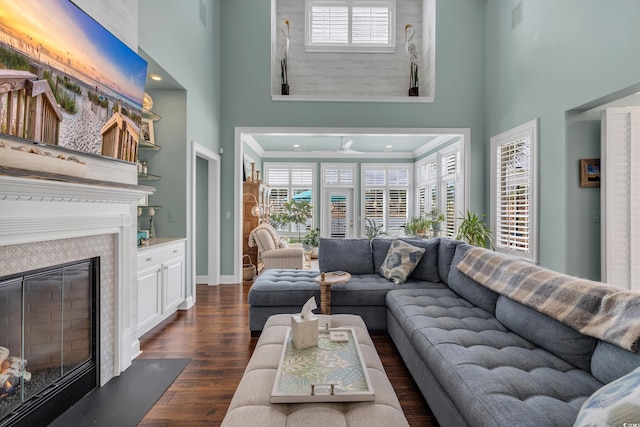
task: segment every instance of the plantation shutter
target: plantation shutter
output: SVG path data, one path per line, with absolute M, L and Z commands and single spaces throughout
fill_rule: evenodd
M 635 220 L 640 217 L 640 151 L 640 108 L 633 107 L 608 108 L 603 111 L 602 124 L 601 191 L 602 245 L 601 253 L 602 281 L 627 289 L 640 290 L 640 228 L 635 226 Z
M 385 223 L 384 218 L 385 204 L 384 189 L 370 189 L 365 192 L 364 208 L 365 210 L 365 218 L 371 221 L 375 221 L 378 226 Z
M 406 223 L 408 218 L 407 201 L 408 191 L 405 189 L 389 189 L 388 208 L 388 212 L 387 231 L 395 232 L 396 231 L 401 231 L 401 229 Z
M 497 159 L 499 166 L 497 195 L 498 193 L 498 204 L 496 208 L 499 215 L 496 232 L 496 245 L 527 254 L 529 253 L 529 206 L 530 188 L 529 184 L 530 168 L 530 138 L 524 138 L 501 146 L 497 153 Z
M 323 185 L 327 186 L 338 187 L 338 186 L 345 187 L 353 187 L 354 182 L 353 180 L 354 174 L 354 170 L 353 166 L 347 166 L 343 167 L 335 165 L 323 165 L 322 171 L 323 177 Z
M 313 2 L 311 9 L 310 23 L 311 27 L 311 43 L 326 43 L 347 44 L 349 40 L 349 15 L 347 6 L 336 6 L 334 2 Z
M 492 138 L 492 201 L 494 205 L 494 210 L 492 218 L 492 226 L 495 237 L 496 250 L 533 261 L 537 261 L 537 254 L 534 248 L 535 244 L 535 230 L 536 226 L 534 213 L 535 201 L 535 143 L 537 136 L 537 121 L 534 120 L 505 133 Z
M 380 44 L 385 45 L 389 43 L 390 21 L 390 11 L 388 7 L 360 7 L 354 6 L 352 10 L 352 43 L 357 44 Z

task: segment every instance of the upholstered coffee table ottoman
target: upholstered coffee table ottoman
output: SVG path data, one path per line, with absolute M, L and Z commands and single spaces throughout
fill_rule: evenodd
M 329 316 L 319 315 L 321 325 L 329 320 L 332 328 L 354 328 L 375 394 L 375 400 L 367 402 L 323 403 L 270 403 L 271 393 L 291 317 L 289 314 L 272 315 L 267 321 L 243 376 L 233 397 L 226 415 L 222 423 L 223 427 L 240 427 L 253 426 L 270 427 L 301 426 L 307 427 L 344 426 L 380 427 L 399 426 L 409 426 L 364 323 L 359 316 L 342 314 Z

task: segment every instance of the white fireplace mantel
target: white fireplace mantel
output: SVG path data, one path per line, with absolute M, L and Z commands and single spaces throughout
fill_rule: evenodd
M 137 306 L 133 301 L 137 298 L 136 275 L 136 237 L 137 201 L 143 196 L 153 193 L 152 187 L 77 183 L 7 176 L 0 176 L 0 276 L 21 272 L 10 270 L 15 267 L 7 262 L 11 257 L 11 250 L 25 244 L 35 244 L 72 239 L 85 239 L 91 242 L 92 236 L 114 235 L 115 245 L 113 252 L 115 269 L 109 295 L 113 294 L 113 303 L 103 305 L 101 300 L 100 353 L 100 385 L 125 370 L 139 351 L 139 343 L 136 338 Z M 61 263 L 69 260 L 65 258 Z M 101 275 L 101 289 L 103 284 Z

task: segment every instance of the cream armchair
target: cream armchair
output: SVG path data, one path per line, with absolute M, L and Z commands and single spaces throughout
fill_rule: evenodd
M 304 263 L 304 250 L 302 244 L 293 244 L 289 245 L 285 240 L 281 238 L 270 224 L 262 224 L 252 230 L 249 236 L 249 247 L 258 247 L 259 258 L 263 261 L 264 269 L 303 269 Z

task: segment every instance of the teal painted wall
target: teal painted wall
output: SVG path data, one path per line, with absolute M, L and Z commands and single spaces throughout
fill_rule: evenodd
M 147 160 L 149 173 L 160 176 L 158 181 L 143 182 L 156 188 L 156 192 L 149 197 L 149 204 L 162 207 L 157 210 L 154 222 L 158 237 L 185 237 L 187 232 L 187 201 L 185 189 L 187 185 L 187 176 L 184 167 L 187 163 L 186 138 L 186 92 L 181 90 L 148 91 L 154 100 L 154 112 L 162 118 L 154 123 L 154 131 L 156 144 L 163 148 L 159 151 L 141 151 L 139 157 Z M 176 221 L 169 221 L 170 212 L 176 212 Z M 141 224 L 147 224 L 146 220 Z
M 197 232 L 196 241 L 196 275 L 200 276 L 204 276 L 208 275 L 208 241 L 206 237 L 208 233 L 208 161 L 198 156 L 196 159 L 196 228 Z
M 234 127 L 265 126 L 314 127 L 446 127 L 471 129 L 471 208 L 477 210 L 484 206 L 484 102 L 484 6 L 481 1 L 459 0 L 441 0 L 436 3 L 436 77 L 435 102 L 430 104 L 400 103 L 364 103 L 272 101 L 270 94 L 271 13 L 269 1 L 262 0 L 222 1 L 222 79 L 221 142 L 225 154 L 222 166 L 222 183 L 228 183 L 234 179 L 234 163 L 229 160 L 234 150 Z M 224 212 L 229 211 L 234 218 L 234 190 L 232 185 L 226 184 L 222 186 L 221 203 L 222 217 L 221 236 L 223 244 L 233 240 L 233 221 L 225 218 Z M 232 251 L 224 251 L 221 262 L 222 274 L 232 275 L 235 264 L 240 264 L 240 260 L 234 260 Z
M 523 0 L 523 22 L 511 30 L 511 11 L 517 0 L 488 0 L 485 9 L 486 83 L 485 152 L 489 150 L 490 137 L 535 118 L 539 118 L 539 264 L 558 271 L 590 277 L 600 273 L 590 265 L 599 264 L 599 234 L 590 222 L 597 197 L 585 189 L 578 189 L 575 177 L 579 157 L 598 153 L 592 142 L 582 147 L 576 138 L 597 134 L 596 129 L 589 125 L 567 124 L 567 111 L 640 82 L 640 57 L 636 43 L 640 36 L 640 3 L 636 0 L 619 0 L 614 3 L 597 0 Z M 484 177 L 486 197 L 485 206 L 489 209 L 489 176 Z M 586 229 L 585 236 L 576 237 Z
M 163 118 L 158 127 L 165 127 L 170 116 L 180 116 L 181 124 L 175 124 L 184 128 L 181 138 L 170 142 L 176 145 L 175 157 L 170 157 L 169 152 L 163 148 L 162 152 L 156 156 L 167 160 L 168 172 L 158 185 L 155 197 L 163 207 L 163 214 L 168 215 L 164 205 L 174 206 L 177 214 L 176 223 L 158 224 L 161 228 L 158 232 L 160 236 L 178 236 L 192 239 L 192 201 L 195 191 L 190 180 L 192 173 L 191 151 L 193 141 L 214 152 L 218 152 L 220 144 L 221 92 L 221 57 L 221 0 L 203 0 L 206 7 L 206 26 L 199 20 L 200 0 L 138 0 L 138 16 L 139 46 L 185 88 L 184 99 L 177 104 L 160 105 L 161 101 L 154 98 L 154 111 L 167 108 L 165 113 L 158 112 Z M 187 243 L 186 262 L 187 291 L 191 288 L 192 260 L 191 245 Z

